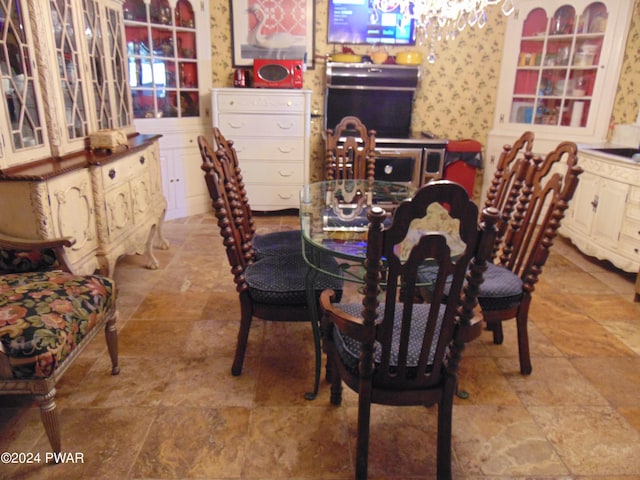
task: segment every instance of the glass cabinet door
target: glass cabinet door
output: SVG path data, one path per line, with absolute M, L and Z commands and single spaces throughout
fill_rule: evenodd
M 111 113 L 111 94 L 106 79 L 107 63 L 108 57 L 105 51 L 105 46 L 103 42 L 102 19 L 102 15 L 97 0 L 83 0 L 83 8 L 82 12 L 84 33 L 84 38 L 90 59 L 91 74 L 91 90 L 96 112 L 97 129 L 113 128 L 114 122 Z
M 0 0 L 0 90 L 2 97 L 0 112 L 0 132 L 2 136 L 0 144 L 0 167 L 5 167 L 17 163 L 26 156 L 30 157 L 39 154 L 38 149 L 48 149 L 40 93 L 38 88 L 37 73 L 31 43 L 32 37 L 28 21 L 28 16 L 23 4 L 18 0 Z
M 132 92 L 134 118 L 196 117 L 200 116 L 199 105 L 198 72 L 196 42 L 196 18 L 191 3 L 186 0 L 180 0 L 171 3 L 167 0 L 152 0 L 148 3 L 142 0 L 126 0 L 123 6 L 128 58 L 129 80 Z
M 79 42 L 77 40 L 73 16 L 73 0 L 50 0 L 49 4 L 51 23 L 53 30 L 55 55 L 57 64 L 57 77 L 61 87 L 64 112 L 64 124 L 66 133 L 69 140 L 79 139 L 88 136 L 89 130 L 88 110 L 86 106 L 85 92 L 87 91 L 86 82 Z
M 542 7 L 531 10 L 523 22 L 509 121 L 515 123 L 583 128 L 587 126 L 596 83 L 608 16 L 607 7 L 601 2 L 592 2 L 581 11 L 570 5 L 561 5 L 550 17 Z
M 108 86 L 113 88 L 112 102 L 113 122 L 115 128 L 131 127 L 133 118 L 131 107 L 127 73 L 127 58 L 125 44 L 124 26 L 122 12 L 122 6 L 119 1 L 112 6 L 109 3 L 106 7 L 106 47 L 111 51 L 109 56 L 112 82 L 105 80 Z
M 49 102 L 59 102 L 61 111 L 55 119 L 62 124 L 63 137 L 56 145 L 53 154 L 58 156 L 84 147 L 86 137 L 92 132 L 102 129 L 123 128 L 131 126 L 132 120 L 126 73 L 124 29 L 120 2 L 108 0 L 48 0 L 49 27 L 54 56 L 46 52 L 42 53 L 44 63 L 53 62 L 55 68 L 52 73 L 57 89 L 48 89 Z M 45 35 L 48 30 L 42 27 L 41 34 Z M 54 138 L 55 129 L 50 135 Z

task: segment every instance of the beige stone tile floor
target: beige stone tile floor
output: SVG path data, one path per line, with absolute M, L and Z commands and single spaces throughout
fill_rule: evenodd
M 165 223 L 164 232 L 171 244 L 170 250 L 155 252 L 161 264 L 159 270 L 145 270 L 143 257 L 125 257 L 119 261 L 114 276 L 119 286 L 120 375 L 111 377 L 104 339 L 98 337 L 58 384 L 57 402 L 65 452 L 82 452 L 83 464 L 0 465 L 0 478 L 23 479 L 295 479 L 352 479 L 358 397 L 346 390 L 342 407 L 330 406 L 328 385 L 323 382 L 317 400 L 307 401 L 302 396 L 311 386 L 313 369 L 310 325 L 254 321 L 243 375 L 235 378 L 230 373 L 240 309 L 213 216 L 203 215 Z M 580 254 L 568 241 L 559 238 L 538 285 L 530 312 L 533 375 L 525 377 L 519 374 L 514 322 L 505 323 L 505 344 L 493 345 L 488 332 L 467 347 L 461 367 L 461 384 L 471 397 L 455 400 L 453 429 L 454 477 L 460 479 L 630 480 L 640 478 L 640 303 L 633 303 L 633 277 Z M 435 409 L 373 406 L 370 479 L 435 479 Z M 28 397 L 0 397 L 0 451 L 42 453 L 49 449 L 36 406 Z M 258 216 L 259 233 L 297 227 L 297 216 Z

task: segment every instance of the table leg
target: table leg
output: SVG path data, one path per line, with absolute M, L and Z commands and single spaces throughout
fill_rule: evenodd
M 319 315 L 317 302 L 315 292 L 315 281 L 319 272 L 314 267 L 308 266 L 305 278 L 305 285 L 309 315 L 311 321 L 314 340 L 315 358 L 315 378 L 313 391 L 305 393 L 305 399 L 310 400 L 314 400 L 318 394 L 321 369 L 321 347 L 320 340 Z

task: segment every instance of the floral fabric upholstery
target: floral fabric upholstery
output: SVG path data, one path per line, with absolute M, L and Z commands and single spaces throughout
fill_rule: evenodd
M 413 314 L 407 361 L 407 366 L 412 367 L 417 366 L 423 343 L 429 312 L 429 304 L 415 304 L 413 308 Z M 359 361 L 361 345 L 359 341 L 343 334 L 335 327 L 333 332 L 336 348 L 345 367 L 353 373 L 358 374 Z M 399 333 L 402 320 L 402 310 L 405 306 L 401 303 L 396 303 L 394 317 L 394 334 L 392 338 L 391 359 L 390 365 L 397 365 L 397 359 L 399 348 Z M 337 304 L 338 308 L 351 315 L 358 317 L 362 316 L 363 304 Z M 443 308 L 441 310 L 434 336 L 434 340 L 429 356 L 429 364 L 432 364 L 442 323 Z M 376 341 L 374 348 L 374 363 L 379 363 L 382 354 L 380 344 Z M 379 319 L 386 305 L 381 303 L 378 308 Z
M 51 269 L 57 265 L 57 261 L 54 250 L 50 249 L 21 251 L 19 250 L 10 250 L 0 249 L 0 274 L 13 273 L 19 273 L 39 271 Z
M 83 339 L 103 318 L 110 310 L 114 309 L 115 295 L 115 286 L 113 280 L 99 275 L 87 275 L 79 276 L 60 271 L 24 273 L 0 275 L 0 340 L 3 350 L 10 359 L 14 378 L 45 378 L 50 376 L 61 362 L 78 346 Z

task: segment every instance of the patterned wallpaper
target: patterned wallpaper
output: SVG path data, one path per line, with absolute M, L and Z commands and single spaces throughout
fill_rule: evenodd
M 612 119 L 615 124 L 623 124 L 634 123 L 638 114 L 640 107 L 640 0 L 636 0 L 632 15 L 629 33 L 621 72 L 621 76 L 614 105 Z
M 436 63 L 423 65 L 423 79 L 414 105 L 413 130 L 417 134 L 421 131 L 430 131 L 438 135 L 452 139 L 473 138 L 486 145 L 487 135 L 492 127 L 506 20 L 501 13 L 499 7 L 491 7 L 488 11 L 488 23 L 483 29 L 467 28 L 452 41 L 435 43 Z M 634 123 L 640 104 L 640 0 L 636 0 L 634 13 L 619 86 L 613 113 L 613 122 L 618 123 Z M 232 62 L 229 0 L 210 0 L 212 47 L 212 72 L 213 86 L 230 86 L 232 82 Z M 326 43 L 327 0 L 315 1 L 315 68 L 306 71 L 303 87 L 312 90 L 312 110 L 320 116 L 323 112 L 324 95 L 323 91 L 325 56 L 333 52 L 333 46 Z M 322 118 L 315 118 L 312 123 L 312 178 L 319 178 L 322 165 Z M 367 54 L 367 46 L 355 46 L 356 53 Z M 418 47 L 426 58 L 428 47 Z M 394 54 L 400 47 L 390 48 L 390 53 Z

